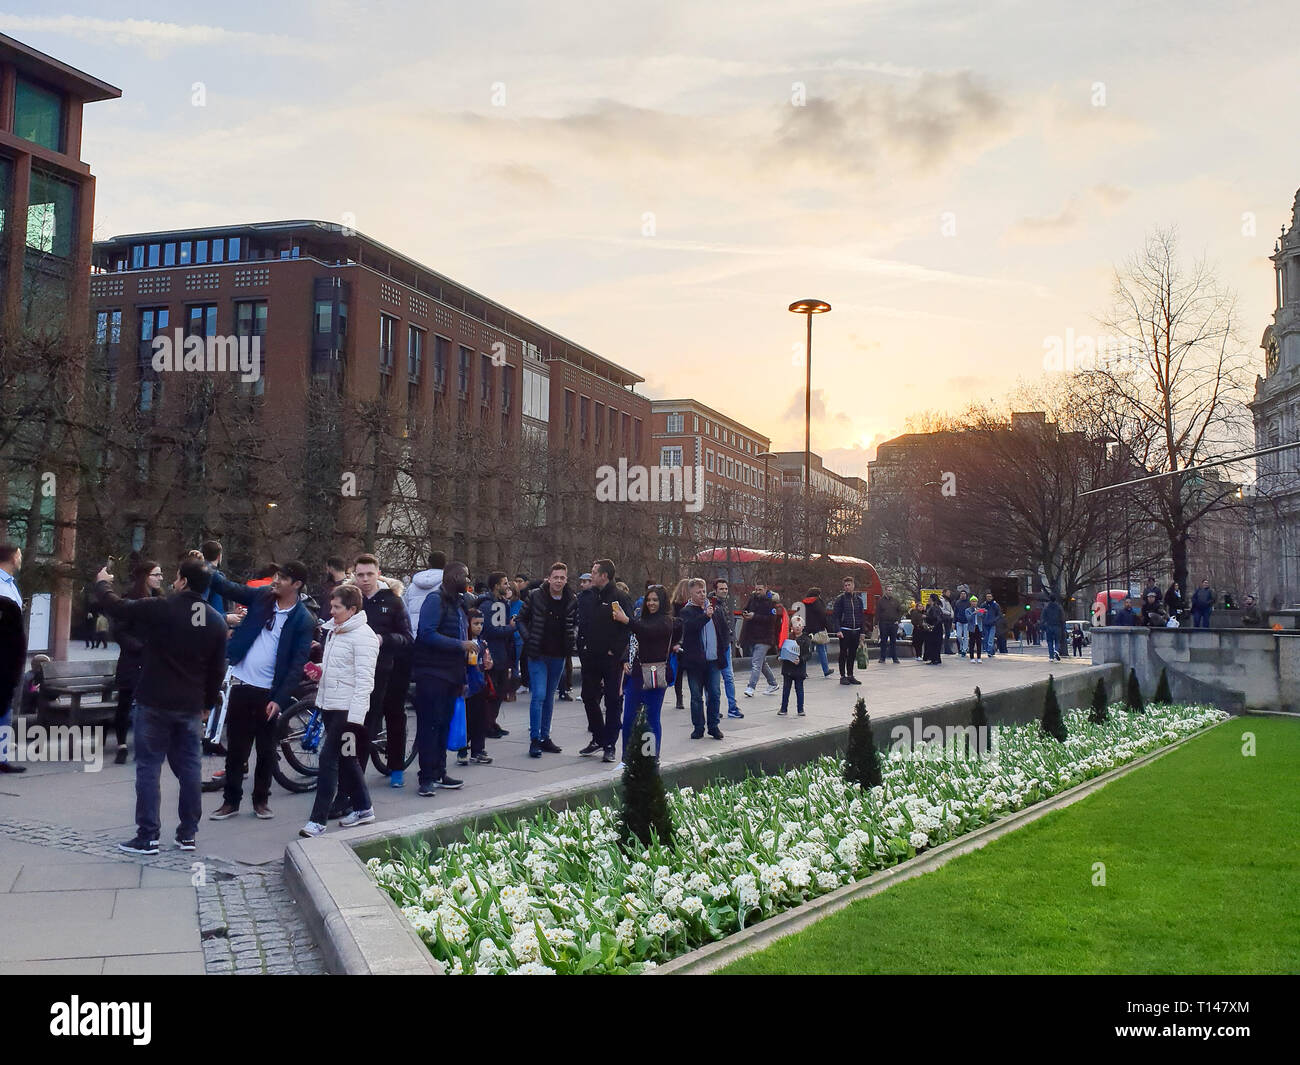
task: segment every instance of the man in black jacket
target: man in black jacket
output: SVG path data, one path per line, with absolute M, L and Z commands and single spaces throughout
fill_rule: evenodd
M 567 565 L 558 561 L 552 564 L 547 580 L 528 593 L 517 620 L 523 635 L 529 673 L 530 709 L 530 757 L 540 758 L 543 753 L 562 753 L 561 749 L 549 738 L 554 696 L 563 672 L 563 659 L 573 653 L 576 641 L 576 596 L 569 586 Z
M 876 615 L 880 633 L 880 662 L 885 663 L 887 654 L 891 657 L 893 663 L 898 664 L 897 647 L 897 629 L 901 616 L 901 606 L 892 595 L 890 590 L 886 589 L 877 604 Z
M 615 587 L 615 565 L 610 559 L 598 559 L 592 564 L 591 587 L 578 596 L 577 621 L 581 642 L 582 683 L 581 693 L 587 715 L 591 740 L 579 753 L 586 756 L 603 750 L 603 762 L 616 762 L 615 749 L 621 731 L 623 666 L 629 642 L 629 626 L 614 621 L 611 605 L 617 601 L 628 617 L 633 613 L 632 601 Z M 603 719 L 601 711 L 602 697 L 605 707 Z
M 731 635 L 725 611 L 716 609 L 707 596 L 705 581 L 695 578 L 688 585 L 689 600 L 679 614 L 683 629 L 679 668 L 684 668 L 689 684 L 691 696 L 692 739 L 702 739 L 706 731 L 716 741 L 725 738 L 719 727 L 720 720 L 721 674 Z
M 0 544 L 0 774 L 18 774 L 26 771 L 26 766 L 16 765 L 9 761 L 10 749 L 13 744 L 11 727 L 12 715 L 12 699 L 23 674 L 26 651 L 26 635 L 23 619 L 21 598 L 15 578 L 22 561 L 22 550 L 13 544 Z
M 753 697 L 760 675 L 767 680 L 769 685 L 763 694 L 774 695 L 779 691 L 774 674 L 766 661 L 767 650 L 775 645 L 780 628 L 782 609 L 778 600 L 769 590 L 764 580 L 756 580 L 753 592 L 742 613 L 744 624 L 744 641 L 752 646 L 751 671 L 748 683 L 744 691 L 746 697 Z
M 406 749 L 406 698 L 410 680 L 413 642 L 410 623 L 404 602 L 382 580 L 377 559 L 370 553 L 356 557 L 353 568 L 353 581 L 361 593 L 368 626 L 379 636 L 381 643 L 370 701 L 370 716 L 373 720 L 382 712 L 385 724 L 385 739 L 390 769 L 390 785 L 396 789 L 404 785 L 403 761 Z
M 112 576 L 105 567 L 98 572 L 96 588 L 102 613 L 129 624 L 144 646 L 141 669 L 134 696 L 137 837 L 118 846 L 121 851 L 134 854 L 157 854 L 160 835 L 160 779 L 162 762 L 165 758 L 180 782 L 176 847 L 194 851 L 197 826 L 202 813 L 200 753 L 203 711 L 215 703 L 225 672 L 227 628 L 224 618 L 203 599 L 211 577 L 203 560 L 187 558 L 180 563 L 171 596 L 124 601 L 112 592 Z
M 840 638 L 838 662 L 841 685 L 861 685 L 854 675 L 858 647 L 862 638 L 865 621 L 865 607 L 861 593 L 857 592 L 854 578 L 846 575 L 842 582 L 842 592 L 833 603 L 832 616 Z

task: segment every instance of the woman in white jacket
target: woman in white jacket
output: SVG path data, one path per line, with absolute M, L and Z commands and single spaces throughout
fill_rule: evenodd
M 313 837 L 324 834 L 329 811 L 339 789 L 350 801 L 352 812 L 340 821 L 342 828 L 372 822 L 376 819 L 362 770 L 367 756 L 367 735 L 364 724 L 369 708 L 381 639 L 367 624 L 360 590 L 353 585 L 340 585 L 332 591 L 330 603 L 331 621 L 325 624 L 326 634 L 316 701 L 325 719 L 325 734 L 320 751 L 318 785 L 310 820 L 300 831 L 300 836 Z

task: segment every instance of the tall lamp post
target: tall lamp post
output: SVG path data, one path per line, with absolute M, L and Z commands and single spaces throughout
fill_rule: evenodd
M 811 487 L 810 438 L 811 385 L 811 359 L 812 319 L 813 315 L 829 312 L 832 307 L 824 301 L 815 299 L 803 299 L 790 304 L 788 310 L 793 313 L 806 315 L 806 335 L 805 460 L 805 474 L 804 491 L 806 509 Z

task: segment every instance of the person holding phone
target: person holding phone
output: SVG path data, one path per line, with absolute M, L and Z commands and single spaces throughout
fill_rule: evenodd
M 680 645 L 682 630 L 681 620 L 673 616 L 667 590 L 661 585 L 652 585 L 646 589 L 640 616 L 630 618 L 617 599 L 610 606 L 615 623 L 627 626 L 636 639 L 629 641 L 626 653 L 628 661 L 624 663 L 622 740 L 623 762 L 627 761 L 627 749 L 641 706 L 645 708 L 648 726 L 654 738 L 654 758 L 658 759 L 661 747 L 661 711 L 667 688 L 667 671 L 670 654 Z
M 301 680 L 318 620 L 299 598 L 308 572 L 302 563 L 294 560 L 279 567 L 267 587 L 253 587 L 229 581 L 220 571 L 211 571 L 211 587 L 226 602 L 242 603 L 248 608 L 246 616 L 228 641 L 227 658 L 232 671 L 227 709 L 227 750 L 223 805 L 210 815 L 210 820 L 224 820 L 237 815 L 242 800 L 244 768 L 255 746 L 257 755 L 252 796 L 254 815 L 263 820 L 275 816 L 268 805 L 275 757 L 276 719 L 291 699 L 291 691 Z

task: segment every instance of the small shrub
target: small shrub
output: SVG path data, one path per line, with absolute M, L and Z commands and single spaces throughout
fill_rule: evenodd
M 865 706 L 865 699 L 860 695 L 856 701 L 844 766 L 843 776 L 846 781 L 857 784 L 864 790 L 882 784 L 881 759 L 872 734 L 870 719 Z
M 1131 712 L 1140 714 L 1145 712 L 1145 705 L 1136 673 L 1134 669 L 1130 669 L 1125 698 L 1125 706 Z
M 1104 679 L 1100 677 L 1094 690 L 1088 722 L 1095 724 L 1104 724 L 1108 719 L 1108 694 Z
M 1049 682 L 1045 698 L 1044 713 L 1041 723 L 1042 731 L 1054 738 L 1059 742 L 1064 742 L 1068 734 L 1062 716 L 1054 685 L 1054 676 L 1049 674 Z
M 1156 690 L 1152 698 L 1153 702 L 1159 704 L 1171 704 L 1173 700 L 1167 676 L 1166 669 L 1162 667 L 1160 676 Z
M 617 828 L 621 848 L 639 850 L 652 846 L 652 839 L 656 837 L 660 846 L 667 848 L 672 846 L 672 822 L 656 755 L 652 754 L 654 739 L 642 710 L 638 715 L 626 754 L 627 764 L 623 774 Z

